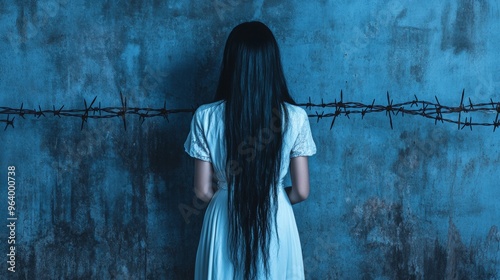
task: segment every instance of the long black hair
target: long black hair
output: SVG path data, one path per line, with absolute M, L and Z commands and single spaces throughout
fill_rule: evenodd
M 221 72 L 216 94 L 215 101 L 225 100 L 225 137 L 227 153 L 226 165 L 229 194 L 228 204 L 231 259 L 236 270 L 243 268 L 245 280 L 257 277 L 259 259 L 263 263 L 266 276 L 269 271 L 269 242 L 271 234 L 271 225 L 276 216 L 277 191 L 281 159 L 281 151 L 284 125 L 282 119 L 283 112 L 287 121 L 287 113 L 284 102 L 296 104 L 289 93 L 283 72 L 279 50 L 275 37 L 267 26 L 260 22 L 253 21 L 240 24 L 233 29 L 228 38 L 225 46 Z

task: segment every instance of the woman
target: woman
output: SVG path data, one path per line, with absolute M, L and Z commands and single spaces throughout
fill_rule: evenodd
M 295 104 L 288 91 L 283 72 L 277 42 L 268 27 L 259 22 L 246 22 L 235 27 L 229 35 L 225 47 L 222 66 L 215 102 L 200 106 L 194 114 L 190 132 L 184 145 L 186 152 L 195 159 L 194 191 L 198 198 L 209 203 L 205 215 L 196 258 L 195 279 L 304 279 L 304 272 L 300 241 L 291 204 L 305 200 L 309 193 L 308 157 L 316 153 L 316 147 L 312 138 L 307 113 Z M 283 179 L 287 172 L 290 166 L 292 186 L 283 189 Z

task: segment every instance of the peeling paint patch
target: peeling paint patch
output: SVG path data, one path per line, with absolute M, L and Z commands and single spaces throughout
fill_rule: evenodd
M 497 279 L 500 253 L 500 236 L 497 226 L 492 226 L 485 238 L 473 239 L 467 245 L 463 242 L 459 230 L 450 217 L 449 221 L 447 238 L 444 244 L 437 239 L 429 240 L 421 233 L 430 230 L 406 213 L 404 209 L 405 205 L 401 202 L 389 202 L 373 196 L 353 209 L 351 235 L 358 241 L 364 255 L 359 268 L 365 279 L 373 279 L 382 275 L 391 279 Z
M 418 83 L 423 83 L 425 80 L 425 75 L 428 63 L 429 51 L 429 34 L 430 30 L 421 28 L 405 26 L 407 27 L 394 26 L 392 33 L 391 48 L 389 49 L 388 60 L 388 64 L 389 74 L 399 83 L 407 83 L 409 78 Z
M 423 192 L 426 186 L 421 183 L 426 182 L 429 176 L 428 163 L 431 161 L 443 161 L 443 155 L 446 148 L 449 144 L 449 137 L 441 130 L 428 131 L 422 132 L 417 130 L 411 132 L 405 131 L 400 134 L 400 139 L 404 146 L 399 150 L 398 155 L 392 166 L 392 171 L 398 176 L 394 186 L 401 188 L 409 188 L 415 192 Z
M 419 270 L 418 258 L 416 258 L 414 253 L 416 244 L 413 237 L 414 227 L 414 222 L 404 217 L 403 205 L 400 203 L 392 203 L 376 197 L 372 197 L 364 202 L 362 206 L 357 206 L 354 215 L 355 225 L 351 229 L 351 234 L 358 239 L 366 255 L 360 269 L 364 272 L 365 279 L 371 279 L 376 275 L 383 275 L 395 279 L 417 279 L 416 277 L 420 275 Z
M 489 7 L 488 2 L 483 0 L 460 0 L 456 9 L 454 22 L 450 22 L 450 13 L 452 13 L 452 7 L 450 3 L 446 4 L 443 10 L 441 20 L 442 32 L 441 50 L 453 49 L 454 53 L 457 54 L 464 52 L 472 53 L 477 49 L 478 29 L 481 23 L 488 13 Z
M 484 251 L 486 243 L 483 241 L 471 241 L 468 246 L 463 243 L 459 231 L 451 219 L 449 221 L 448 238 L 445 251 L 447 255 L 445 271 L 445 279 L 497 279 L 498 275 L 498 272 L 491 268 L 486 267 L 487 260 L 482 252 Z M 443 267 L 441 267 L 440 270 L 443 271 Z
M 454 52 L 457 53 L 464 51 L 472 52 L 474 49 L 474 38 L 473 29 L 475 25 L 475 19 L 474 8 L 473 4 L 474 0 L 461 0 L 457 12 L 454 27 L 452 40 L 452 44 L 454 48 Z

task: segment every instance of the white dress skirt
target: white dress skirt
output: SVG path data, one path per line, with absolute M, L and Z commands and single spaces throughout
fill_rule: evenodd
M 192 157 L 212 163 L 215 175 L 219 180 L 219 188 L 208 205 L 205 214 L 196 257 L 195 272 L 195 279 L 242 279 L 243 271 L 237 271 L 235 275 L 233 264 L 230 260 L 229 243 L 229 230 L 227 200 L 228 202 L 228 190 L 223 179 L 225 175 L 225 166 L 224 127 L 223 121 L 225 101 L 220 101 L 200 106 L 194 114 L 190 132 L 184 144 L 185 151 Z M 286 103 L 289 117 L 283 137 L 281 166 L 277 202 L 277 209 L 276 220 L 271 221 L 277 223 L 277 236 L 275 224 L 271 226 L 272 233 L 269 246 L 269 274 L 266 279 L 261 262 L 259 266 L 258 279 L 284 280 L 297 279 L 304 279 L 303 259 L 300 240 L 292 206 L 282 185 L 283 179 L 287 175 L 290 158 L 298 156 L 310 156 L 316 153 L 316 147 L 312 138 L 308 117 L 305 111 L 300 107 Z

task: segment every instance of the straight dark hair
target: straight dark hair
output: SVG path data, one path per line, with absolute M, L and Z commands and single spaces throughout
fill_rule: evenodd
M 221 71 L 215 101 L 225 100 L 225 140 L 227 152 L 226 165 L 229 194 L 228 200 L 230 245 L 231 259 L 236 270 L 243 268 L 245 280 L 257 278 L 259 260 L 263 262 L 265 274 L 269 276 L 269 241 L 272 233 L 270 224 L 275 221 L 277 210 L 277 192 L 280 167 L 284 125 L 282 121 L 282 111 L 285 115 L 285 123 L 289 117 L 284 103 L 296 104 L 289 93 L 283 72 L 278 45 L 274 36 L 269 28 L 261 22 L 252 21 L 240 24 L 233 29 L 228 38 L 225 46 Z

